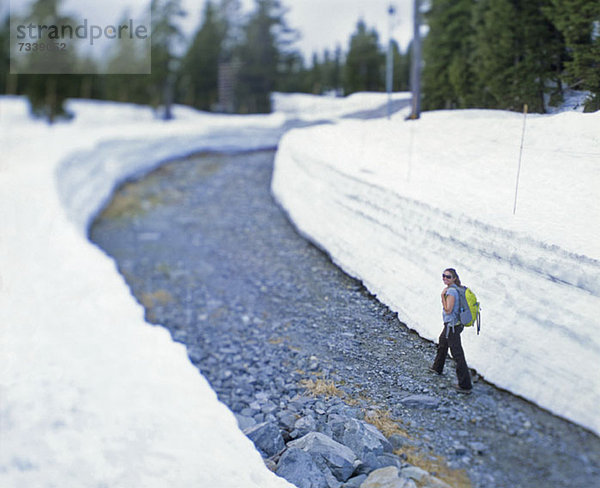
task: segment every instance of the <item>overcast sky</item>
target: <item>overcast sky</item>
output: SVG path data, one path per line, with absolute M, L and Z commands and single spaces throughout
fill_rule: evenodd
M 392 37 L 405 49 L 412 35 L 412 8 L 413 0 L 281 0 L 290 9 L 287 18 L 288 24 L 299 31 L 302 37 L 297 46 L 309 61 L 314 50 L 321 54 L 326 47 L 332 50 L 339 44 L 343 50 L 347 50 L 350 35 L 355 30 L 358 19 L 363 17 L 368 27 L 375 27 L 379 34 L 381 44 L 387 43 L 390 27 L 389 4 L 394 5 L 396 10 L 392 33 Z M 63 5 L 66 11 L 75 11 L 88 18 L 90 22 L 100 25 L 115 24 L 121 17 L 128 5 L 134 13 L 149 4 L 149 0 L 63 0 Z M 199 24 L 205 0 L 182 0 L 182 4 L 189 15 L 184 21 L 184 29 L 190 37 Z M 11 8 L 16 9 L 24 5 L 31 4 L 33 0 L 12 0 Z M 253 0 L 241 0 L 248 11 L 253 4 Z M 8 4 L 8 0 L 0 0 L 0 3 Z
M 387 43 L 390 29 L 390 17 L 387 11 L 391 2 L 395 7 L 396 13 L 393 18 L 393 24 L 392 37 L 405 49 L 412 36 L 412 0 L 290 0 L 284 3 L 290 6 L 288 21 L 291 26 L 296 28 L 302 33 L 302 39 L 298 44 L 304 55 L 309 54 L 316 50 L 320 53 L 326 48 L 334 48 L 336 44 L 340 44 L 343 49 L 347 49 L 350 36 L 355 30 L 358 19 L 363 17 L 368 27 L 375 27 L 380 36 L 380 43 Z

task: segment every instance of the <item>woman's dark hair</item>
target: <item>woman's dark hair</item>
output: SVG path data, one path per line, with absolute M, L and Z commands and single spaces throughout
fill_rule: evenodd
M 444 271 L 447 272 L 448 272 L 452 275 L 455 280 L 455 282 L 454 283 L 459 286 L 462 286 L 460 279 L 455 269 L 453 268 L 448 268 Z

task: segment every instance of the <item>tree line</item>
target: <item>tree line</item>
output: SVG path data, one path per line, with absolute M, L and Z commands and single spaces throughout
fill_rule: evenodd
M 550 105 L 555 106 L 562 101 L 567 88 L 590 92 L 584 110 L 595 111 L 600 109 L 600 1 L 578 0 L 431 0 L 425 16 L 429 31 L 423 43 L 423 109 L 469 108 L 473 107 L 521 110 L 526 103 L 532 112 L 545 113 Z
M 244 113 L 262 113 L 271 111 L 270 94 L 274 91 L 346 95 L 359 91 L 385 91 L 386 50 L 377 31 L 359 19 L 345 49 L 340 46 L 313 55 L 308 64 L 295 46 L 300 34 L 286 22 L 286 9 L 280 0 L 254 0 L 254 9 L 248 14 L 243 14 L 239 0 L 207 0 L 198 27 L 190 40 L 186 40 L 178 22 L 186 15 L 179 0 L 151 0 L 151 74 L 135 75 L 102 75 L 92 59 L 76 60 L 86 66 L 86 74 L 9 75 L 9 18 L 0 23 L 0 93 L 23 94 L 28 96 L 34 112 L 51 120 L 64 112 L 64 99 L 74 97 L 114 100 L 167 108 L 173 103 L 182 103 L 202 110 Z M 560 102 L 568 88 L 590 92 L 585 110 L 600 109 L 600 3 L 586 0 L 429 0 L 423 19 L 429 28 L 423 44 L 422 89 L 424 110 L 473 107 L 518 110 L 527 102 L 531 111 L 542 113 Z M 410 46 L 404 54 L 393 41 L 394 91 L 409 90 Z M 45 23 L 61 20 L 61 0 L 37 0 L 32 7 L 33 13 Z M 118 70 L 119 53 L 115 53 L 113 69 Z
M 94 60 L 87 59 L 89 74 L 10 75 L 8 60 L 9 18 L 0 25 L 0 42 L 4 51 L 0 68 L 0 93 L 23 94 L 28 96 L 34 113 L 51 119 L 64 114 L 63 101 L 70 96 L 147 104 L 154 107 L 167 107 L 172 103 L 182 103 L 202 110 L 243 113 L 263 113 L 271 111 L 271 93 L 275 91 L 290 92 L 350 94 L 359 91 L 385 91 L 385 49 L 381 44 L 378 33 L 359 19 L 346 52 L 340 46 L 314 55 L 308 64 L 294 45 L 300 35 L 286 22 L 286 9 L 279 0 L 255 0 L 253 10 L 248 14 L 242 13 L 240 0 L 209 0 L 205 3 L 200 23 L 191 40 L 186 43 L 178 21 L 186 15 L 179 0 L 151 0 L 150 7 L 152 22 L 151 53 L 151 74 L 144 75 L 94 74 Z M 408 58 L 394 42 L 395 78 L 394 91 L 408 90 Z M 61 0 L 37 0 L 32 8 L 47 25 L 62 18 L 60 11 Z M 224 92 L 230 94 L 225 104 L 218 95 Z

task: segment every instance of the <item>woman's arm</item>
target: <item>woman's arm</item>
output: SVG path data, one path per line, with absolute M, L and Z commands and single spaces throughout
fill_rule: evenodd
M 451 294 L 446 293 L 448 289 L 449 288 L 445 288 L 442 293 L 442 302 L 443 308 L 446 313 L 451 313 L 453 309 L 455 301 L 455 297 Z

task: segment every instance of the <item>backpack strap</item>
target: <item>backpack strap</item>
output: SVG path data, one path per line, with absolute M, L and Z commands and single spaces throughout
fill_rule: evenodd
M 446 339 L 448 339 L 451 328 L 453 333 L 455 332 L 455 326 L 459 324 L 454 324 L 450 325 L 449 323 L 446 323 Z M 458 293 L 459 307 L 459 312 L 462 306 L 461 294 L 460 290 L 458 286 L 454 284 L 453 284 L 449 287 L 456 289 Z
M 467 287 L 460 287 L 457 285 L 453 284 L 449 287 L 456 289 L 458 293 L 459 301 L 459 311 L 465 309 L 465 307 L 468 307 L 468 303 L 466 303 L 465 292 Z

